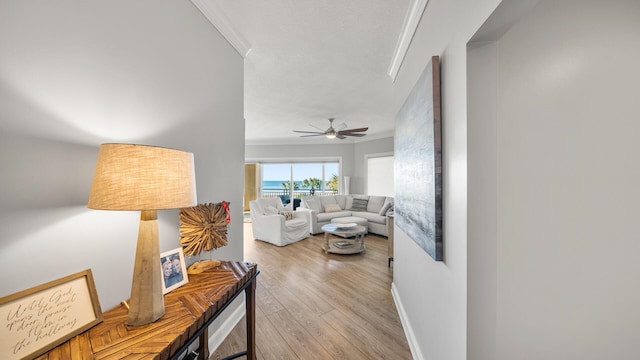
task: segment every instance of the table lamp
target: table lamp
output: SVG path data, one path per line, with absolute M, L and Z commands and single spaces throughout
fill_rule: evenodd
M 189 207 L 197 205 L 193 154 L 178 150 L 154 146 L 125 144 L 101 144 L 88 203 L 88 208 L 106 210 L 139 210 L 141 213 L 127 324 L 132 325 L 144 325 L 155 321 L 164 315 L 164 304 L 158 233 L 157 210 Z

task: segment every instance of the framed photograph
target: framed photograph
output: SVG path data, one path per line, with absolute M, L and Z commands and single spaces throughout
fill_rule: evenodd
M 34 358 L 44 353 L 101 322 L 103 317 L 91 271 L 89 269 L 10 295 L 0 298 L 0 359 L 17 359 Z
M 161 254 L 161 269 L 163 277 L 163 294 L 165 294 L 189 282 L 188 281 L 187 271 L 182 248 L 176 248 L 176 249 L 165 252 Z

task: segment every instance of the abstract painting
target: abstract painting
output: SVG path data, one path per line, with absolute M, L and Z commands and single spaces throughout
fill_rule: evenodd
M 443 261 L 443 223 L 442 158 L 440 83 L 439 56 L 433 56 L 412 90 L 396 118 L 395 143 L 395 187 L 396 191 L 395 214 L 395 224 L 432 257 L 435 261 Z

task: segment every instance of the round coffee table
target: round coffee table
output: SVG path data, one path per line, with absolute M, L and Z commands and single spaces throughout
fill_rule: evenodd
M 324 237 L 325 242 L 322 247 L 325 253 L 348 254 L 354 254 L 363 252 L 366 250 L 364 242 L 364 237 L 368 230 L 364 226 L 353 223 L 355 224 L 326 224 L 320 228 L 325 232 Z M 343 239 L 332 239 L 330 234 L 341 237 Z

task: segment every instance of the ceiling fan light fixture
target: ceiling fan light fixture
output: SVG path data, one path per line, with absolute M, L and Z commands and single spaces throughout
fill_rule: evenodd
M 337 138 L 341 140 L 345 139 L 348 137 L 361 137 L 365 136 L 364 132 L 368 131 L 368 127 L 349 129 L 344 129 L 348 126 L 343 123 L 334 128 L 333 125 L 334 118 L 329 118 L 330 125 L 328 129 L 325 131 L 317 127 L 312 125 L 315 128 L 322 131 L 307 131 L 293 130 L 293 132 L 298 133 L 305 134 L 299 137 L 307 137 L 324 136 L 328 139 L 333 139 Z

